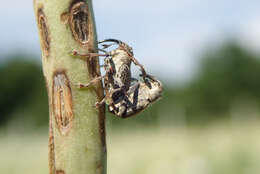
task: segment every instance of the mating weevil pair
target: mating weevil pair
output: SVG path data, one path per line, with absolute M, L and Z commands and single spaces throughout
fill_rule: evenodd
M 96 78 L 92 80 L 87 84 L 79 84 L 79 88 L 87 88 L 93 85 L 98 81 L 104 79 L 105 96 L 100 102 L 96 103 L 96 108 L 105 103 L 108 105 L 108 110 L 117 116 L 122 118 L 126 118 L 134 115 L 142 111 L 150 104 L 160 98 L 162 91 L 162 86 L 161 82 L 157 80 L 152 76 L 147 74 L 144 68 L 134 57 L 132 48 L 125 43 L 121 41 L 114 39 L 109 39 L 98 42 L 103 45 L 103 49 L 98 49 L 105 54 L 92 53 L 84 54 L 79 54 L 76 50 L 71 53 L 75 56 L 87 57 L 92 58 L 100 56 L 105 56 L 104 63 L 105 75 Z M 143 81 L 132 78 L 131 73 L 131 62 L 140 67 L 142 74 Z M 115 44 L 119 47 L 109 52 L 103 50 Z M 106 42 L 112 42 L 112 44 L 102 44 Z

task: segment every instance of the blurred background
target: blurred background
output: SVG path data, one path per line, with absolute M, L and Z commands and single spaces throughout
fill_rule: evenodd
M 134 49 L 135 55 L 148 71 L 162 81 L 164 85 L 164 91 L 162 99 L 157 102 L 136 117 L 123 120 L 107 114 L 108 174 L 156 174 L 160 173 L 171 174 L 260 174 L 260 146 L 260 82 L 259 78 L 260 70 L 260 13 L 259 9 L 260 1 L 255 0 L 247 1 L 241 0 L 219 1 L 201 0 L 172 0 L 156 1 L 152 0 L 98 1 L 93 0 L 98 34 L 98 39 L 115 38 L 128 42 Z M 31 1 L 3 1 L 0 9 L 0 39 L 0 173 L 16 174 L 27 173 L 48 173 L 47 150 L 48 128 L 48 107 L 46 90 L 41 68 L 41 55 L 36 24 Z

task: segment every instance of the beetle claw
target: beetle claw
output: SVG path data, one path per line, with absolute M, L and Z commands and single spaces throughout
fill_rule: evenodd
M 98 102 L 95 103 L 95 108 L 98 109 L 99 109 L 99 107 L 103 104 L 101 104 Z
M 79 55 L 77 54 L 79 53 L 75 50 L 72 50 L 72 51 L 68 53 L 73 56 Z

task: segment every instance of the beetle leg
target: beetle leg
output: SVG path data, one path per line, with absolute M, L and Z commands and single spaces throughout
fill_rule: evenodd
M 103 105 L 106 101 L 106 100 L 111 94 L 110 95 L 111 92 L 107 93 L 106 93 L 104 97 L 101 101 L 95 103 L 95 107 L 98 108 Z
M 98 108 L 104 104 L 106 99 L 106 95 L 100 102 L 96 102 L 95 105 L 96 108 Z
M 137 84 L 132 85 L 129 89 L 126 94 L 128 96 L 135 92 L 138 87 L 139 89 L 140 83 L 135 83 Z
M 77 86 L 80 88 L 88 88 L 88 87 L 93 85 L 104 78 L 106 76 L 104 75 L 105 76 L 100 76 L 93 79 L 88 83 L 86 84 L 81 84 L 81 83 Z
M 103 54 L 95 53 L 88 53 L 82 54 L 75 50 L 74 49 L 71 53 L 71 55 L 75 56 L 79 56 L 81 59 L 85 60 L 86 58 L 87 57 L 92 59 L 93 58 L 98 58 L 98 56 L 108 57 L 110 55 L 107 53 Z
M 109 54 L 106 50 L 98 48 L 98 51 L 102 52 L 108 55 Z
M 141 68 L 142 76 L 144 80 L 145 81 L 146 81 L 145 76 L 146 78 L 146 72 L 143 65 L 139 63 L 137 59 L 135 57 L 131 56 L 130 57 L 132 61 L 133 61 L 135 65 L 139 66 Z
M 101 56 L 106 57 L 110 55 L 108 53 L 104 54 L 94 53 L 88 53 L 82 54 L 75 50 L 74 50 L 70 53 L 74 56 L 87 57 L 93 58 L 94 57 L 95 57 Z

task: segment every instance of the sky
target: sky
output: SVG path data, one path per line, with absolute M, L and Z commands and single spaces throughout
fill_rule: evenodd
M 260 0 L 163 0 L 159 1 L 151 0 L 93 0 L 94 9 L 98 36 L 100 40 L 108 38 L 116 38 L 126 42 L 133 47 L 136 58 L 144 65 L 148 72 L 173 84 L 188 81 L 195 73 L 198 67 L 200 54 L 206 49 L 217 44 L 220 44 L 229 39 L 237 39 L 244 46 L 254 51 L 258 51 L 260 47 Z M 10 1 L 2 1 L 0 9 L 0 52 L 0 61 L 4 60 L 7 55 L 17 51 L 17 50 L 37 55 L 36 58 L 40 60 L 40 49 L 37 29 L 33 9 L 32 0 L 20 1 L 22 0 L 14 0 Z

